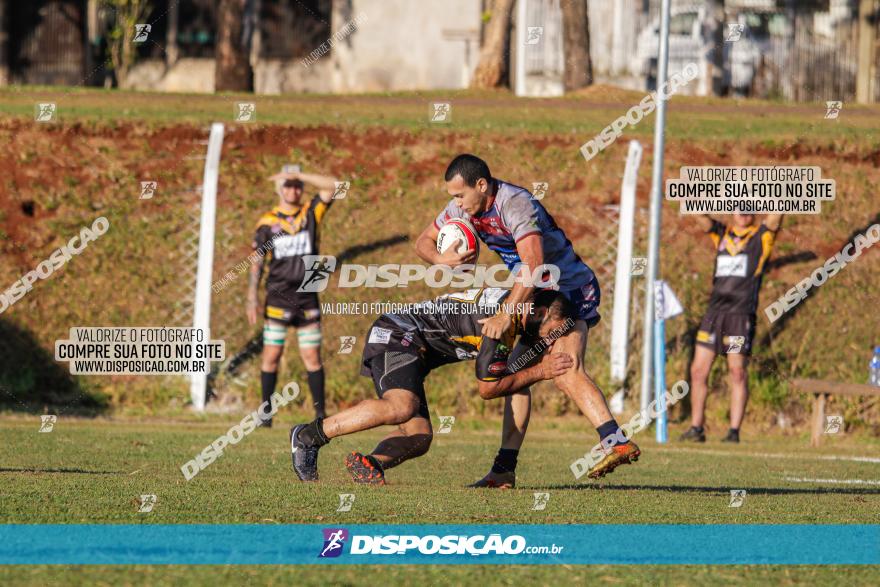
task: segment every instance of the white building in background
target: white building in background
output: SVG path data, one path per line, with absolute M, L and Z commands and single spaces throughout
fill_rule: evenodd
M 511 40 L 511 54 L 512 85 L 517 96 L 560 96 L 564 94 L 564 62 L 562 14 L 559 0 L 517 0 L 513 17 Z
M 301 92 L 344 93 L 467 88 L 478 59 L 481 22 L 481 0 L 351 0 L 333 2 L 329 30 L 315 44 L 316 51 L 322 42 L 333 43 L 328 53 L 307 66 L 302 59 L 260 55 L 260 33 L 254 38 L 254 80 L 256 93 L 273 94 Z M 170 91 L 212 92 L 214 85 L 214 59 L 209 57 L 197 58 L 182 57 L 170 66 L 162 59 L 140 60 L 129 77 L 134 88 Z M 356 20 L 359 24 L 353 32 L 347 33 L 347 24 Z
M 419 90 L 453 90 L 467 87 L 477 63 L 485 0 L 249 0 L 259 25 L 253 29 L 251 55 L 256 93 L 350 93 Z M 741 39 L 723 46 L 722 85 L 733 93 L 807 101 L 855 98 L 858 72 L 862 90 L 880 100 L 876 39 L 880 37 L 880 23 L 858 25 L 858 6 L 879 5 L 880 0 L 725 0 L 724 29 L 734 23 L 744 27 Z M 115 11 L 104 0 L 0 0 L 0 84 L 113 85 L 115 74 L 105 61 Z M 214 87 L 217 0 L 151 0 L 149 41 L 137 45 L 138 61 L 126 79 L 128 87 L 157 91 L 212 92 Z M 590 48 L 594 81 L 641 91 L 655 88 L 660 0 L 588 0 Z M 510 39 L 511 86 L 522 96 L 557 96 L 563 94 L 564 60 L 561 2 L 569 0 L 516 0 Z M 704 0 L 671 0 L 670 72 L 680 71 L 687 63 L 697 62 L 701 75 L 682 91 L 704 95 L 710 93 L 711 52 L 716 43 Z

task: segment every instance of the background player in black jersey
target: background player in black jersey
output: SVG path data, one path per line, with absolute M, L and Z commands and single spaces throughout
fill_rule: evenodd
M 269 257 L 269 269 L 266 286 L 261 374 L 262 400 L 268 402 L 276 386 L 278 366 L 282 355 L 288 326 L 296 328 L 300 356 L 307 371 L 307 378 L 316 412 L 321 417 L 325 412 L 324 373 L 320 353 L 321 338 L 320 309 L 317 293 L 297 292 L 306 272 L 302 256 L 318 254 L 318 228 L 331 204 L 337 181 L 335 177 L 297 172 L 279 173 L 270 178 L 276 185 L 279 201 L 277 206 L 262 216 L 258 222 L 253 247 L 263 258 Z M 252 264 L 250 271 L 246 310 L 249 323 L 255 325 L 258 317 L 258 289 L 265 262 Z M 303 203 L 304 182 L 314 186 L 319 192 L 310 200 Z M 262 421 L 261 425 L 272 426 L 270 419 Z
M 344 462 L 356 482 L 383 485 L 385 470 L 425 454 L 429 449 L 433 434 L 423 381 L 433 368 L 463 360 L 475 359 L 479 393 L 483 399 L 506 397 L 537 381 L 553 379 L 570 370 L 576 362 L 569 353 L 552 351 L 554 341 L 574 327 L 574 307 L 560 292 L 545 290 L 535 295 L 533 307 L 527 312 L 510 311 L 512 320 L 498 339 L 482 336 L 480 322 L 496 314 L 510 292 L 496 288 L 466 290 L 419 304 L 411 311 L 381 315 L 372 326 L 364 350 L 361 374 L 372 377 L 379 399 L 369 399 L 326 419 L 318 418 L 311 423 L 293 426 L 290 436 L 294 472 L 303 481 L 318 480 L 317 458 L 319 449 L 333 438 L 386 425 L 398 425 L 398 429 L 384 438 L 370 454 L 351 453 Z M 507 361 L 519 336 L 532 344 L 537 356 L 546 353 L 537 364 L 518 370 Z
M 761 224 L 756 224 L 754 214 L 733 214 L 733 222 L 729 226 L 704 215 L 697 216 L 698 224 L 710 235 L 716 251 L 713 286 L 708 309 L 698 330 L 695 352 L 690 371 L 692 414 L 691 427 L 681 436 L 681 440 L 705 442 L 704 424 L 709 372 L 717 354 L 727 355 L 731 391 L 730 410 L 730 427 L 724 442 L 739 442 L 739 431 L 743 420 L 748 399 L 748 362 L 755 330 L 758 295 L 764 271 L 782 221 L 782 214 L 768 215 Z

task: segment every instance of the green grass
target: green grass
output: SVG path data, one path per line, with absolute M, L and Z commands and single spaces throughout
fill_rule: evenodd
M 347 451 L 370 449 L 386 430 L 376 430 L 333 440 L 321 453 L 321 481 L 315 485 L 298 483 L 290 470 L 286 425 L 303 416 L 297 411 L 278 416 L 275 429 L 255 431 L 188 483 L 178 468 L 234 422 L 217 418 L 203 423 L 59 419 L 52 433 L 38 433 L 38 418 L 3 417 L 0 428 L 0 523 L 222 523 L 229 524 L 478 523 L 569 524 L 644 523 L 740 524 L 825 523 L 880 523 L 880 488 L 863 485 L 835 485 L 786 482 L 783 477 L 875 479 L 877 464 L 818 458 L 822 456 L 877 454 L 877 440 L 847 437 L 833 438 L 820 450 L 808 450 L 806 437 L 756 437 L 746 434 L 742 445 L 729 447 L 714 440 L 701 446 L 655 445 L 647 431 L 638 440 L 645 453 L 638 463 L 618 470 L 603 482 L 576 482 L 567 465 L 590 448 L 595 436 L 580 419 L 535 419 L 520 460 L 518 488 L 510 491 L 469 490 L 462 486 L 484 474 L 496 446 L 500 421 L 463 417 L 448 435 L 437 435 L 429 455 L 388 472 L 389 485 L 383 488 L 352 486 L 341 463 Z M 788 584 L 834 580 L 861 584 L 868 581 L 864 569 L 846 567 L 742 568 L 682 567 L 449 568 L 420 567 L 382 568 L 381 575 L 394 584 L 426 579 L 443 584 L 516 584 L 525 580 L 548 585 L 564 580 L 600 579 L 634 585 L 648 580 L 662 584 L 745 584 L 770 580 Z M 65 576 L 65 582 L 106 584 L 165 583 L 200 584 L 209 580 L 251 580 L 275 584 L 294 576 L 301 583 L 363 584 L 355 570 L 302 567 L 292 571 L 278 567 L 194 568 L 170 567 L 80 567 Z M 7 584 L 54 582 L 59 576 L 57 567 L 0 568 L 0 580 Z M 137 513 L 139 494 L 157 494 L 158 501 L 152 513 Z M 352 512 L 336 513 L 338 492 L 357 495 Z M 546 511 L 532 511 L 533 491 L 551 492 Z M 730 489 L 747 489 L 744 507 L 728 508 Z
M 177 123 L 205 124 L 215 121 L 232 122 L 236 102 L 256 102 L 256 125 L 341 125 L 359 128 L 375 126 L 409 131 L 495 133 L 510 135 L 545 133 L 578 135 L 581 144 L 639 102 L 647 93 L 598 86 L 583 94 L 551 99 L 522 99 L 504 91 L 401 92 L 340 96 L 314 94 L 275 96 L 256 96 L 249 94 L 175 94 L 80 88 L 15 86 L 0 89 L 0 115 L 33 118 L 35 102 L 56 102 L 59 123 L 113 124 L 128 121 L 155 126 Z M 675 96 L 670 102 L 667 123 L 668 136 L 690 139 L 757 139 L 793 141 L 799 138 L 844 139 L 880 143 L 880 106 L 849 105 L 838 120 L 826 122 L 824 104 L 789 104 L 758 100 L 729 100 Z M 452 103 L 452 120 L 448 125 L 429 122 L 431 103 L 440 101 Z M 653 114 L 627 132 L 631 137 L 646 138 L 653 136 Z
M 729 448 L 715 441 L 703 446 L 655 446 L 648 431 L 637 438 L 647 454 L 636 466 L 626 467 L 602 483 L 575 481 L 568 464 L 589 450 L 596 440 L 594 431 L 580 418 L 537 419 L 522 454 L 518 490 L 507 492 L 475 492 L 462 486 L 484 475 L 496 450 L 500 423 L 493 419 L 459 418 L 450 434 L 437 434 L 429 455 L 390 471 L 388 489 L 357 488 L 357 503 L 351 513 L 336 513 L 337 493 L 353 489 L 341 461 L 350 450 L 370 450 L 388 430 L 377 430 L 336 439 L 321 454 L 322 481 L 318 484 L 298 484 L 290 471 L 287 431 L 296 416 L 289 414 L 272 429 L 256 431 L 188 483 L 178 468 L 234 423 L 228 419 L 198 422 L 157 423 L 59 418 L 53 433 L 38 433 L 38 417 L 4 419 L 0 433 L 4 499 L 0 519 L 2 523 L 132 523 L 146 521 L 137 511 L 135 498 L 143 493 L 157 494 L 159 503 L 148 521 L 155 523 L 419 523 L 766 523 L 862 523 L 880 520 L 880 488 L 820 486 L 784 482 L 782 477 L 875 479 L 877 464 L 817 459 L 822 454 L 860 455 L 880 444 L 874 439 L 837 438 L 820 451 L 806 449 L 806 437 L 773 439 L 746 435 L 743 444 Z M 551 506 L 545 511 L 531 511 L 533 490 L 551 491 Z M 728 508 L 729 489 L 749 490 L 746 508 Z M 786 454 L 784 458 L 756 457 L 755 453 Z M 204 495 L 212 495 L 210 508 L 205 505 Z

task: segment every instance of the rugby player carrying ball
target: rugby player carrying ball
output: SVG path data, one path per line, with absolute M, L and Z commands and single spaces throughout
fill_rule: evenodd
M 474 252 L 458 253 L 455 245 L 442 254 L 437 252 L 436 243 L 439 230 L 449 219 L 462 218 L 469 220 L 484 243 L 498 254 L 513 273 L 523 265 L 528 267 L 531 276 L 541 264 L 555 265 L 560 270 L 559 290 L 574 308 L 575 327 L 556 342 L 554 352 L 566 352 L 575 359 L 572 368 L 553 379 L 556 386 L 570 397 L 597 430 L 601 440 L 618 433 L 619 427 L 609 410 L 604 395 L 585 370 L 583 362 L 589 330 L 599 322 L 600 288 L 594 273 L 574 251 L 571 243 L 539 201 L 527 190 L 492 177 L 487 164 L 475 155 L 463 154 L 453 159 L 445 173 L 446 188 L 452 199 L 432 224 L 426 227 L 416 242 L 416 252 L 426 262 L 454 267 L 474 262 Z M 518 453 L 526 434 L 530 413 L 530 390 L 526 388 L 505 399 L 505 404 L 501 447 L 490 472 L 472 487 L 514 487 Z M 482 321 L 482 335 L 497 340 L 509 327 L 513 318 L 505 309 L 529 301 L 536 288 L 520 279 L 514 286 L 504 305 L 498 313 Z M 590 478 L 601 477 L 623 464 L 636 460 L 641 452 L 634 442 L 615 442 L 603 459 L 589 471 Z M 525 350 L 520 344 L 509 357 L 514 362 Z

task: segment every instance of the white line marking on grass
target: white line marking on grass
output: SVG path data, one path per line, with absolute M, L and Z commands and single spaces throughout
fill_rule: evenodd
M 783 477 L 785 481 L 795 482 L 812 483 L 848 484 L 857 484 L 880 485 L 880 481 L 876 480 L 848 479 L 829 479 L 807 478 Z
M 831 455 L 782 454 L 740 452 L 732 451 L 707 450 L 669 448 L 658 448 L 653 450 L 664 452 L 672 452 L 713 455 L 763 458 L 782 459 L 826 460 L 832 460 L 874 463 L 880 464 L 880 458 L 872 457 L 845 456 Z

